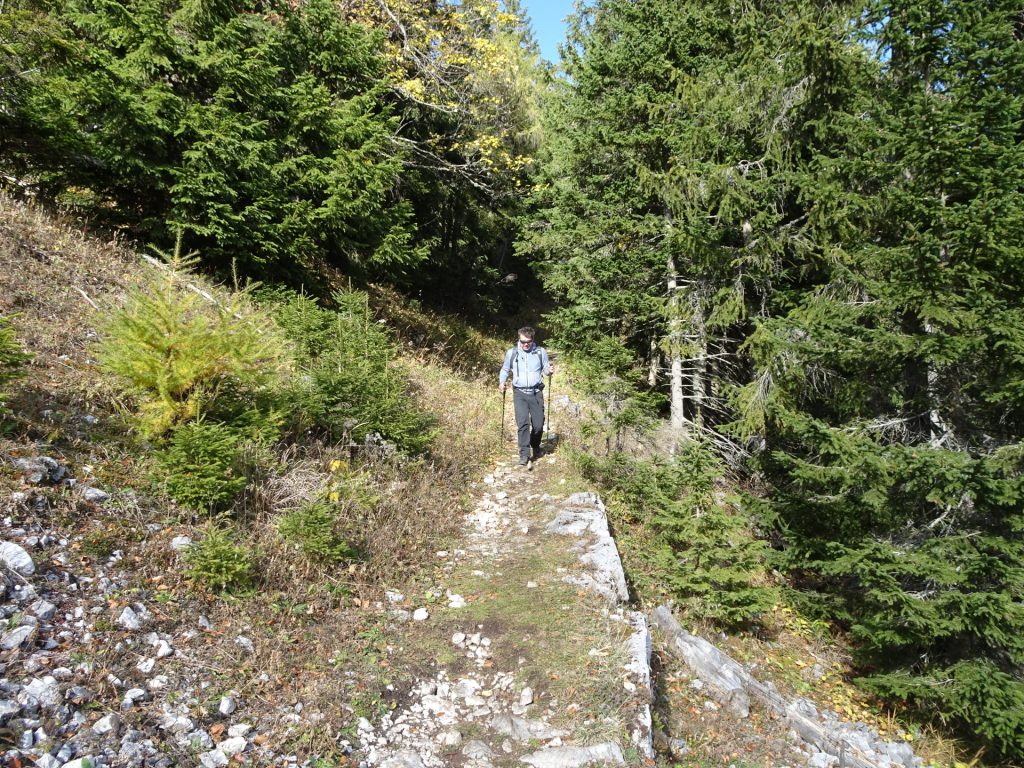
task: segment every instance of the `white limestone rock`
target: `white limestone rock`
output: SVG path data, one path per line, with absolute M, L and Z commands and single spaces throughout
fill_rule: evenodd
M 568 735 L 565 731 L 560 730 L 541 720 L 529 720 L 514 716 L 499 714 L 491 719 L 490 724 L 493 729 L 500 733 L 509 735 L 513 740 L 520 742 L 527 742 L 534 739 L 543 741 Z
M 110 497 L 109 493 L 94 487 L 85 487 L 82 494 L 85 501 L 98 504 L 107 501 Z
M 200 763 L 205 768 L 223 768 L 229 765 L 229 759 L 223 752 L 218 749 L 199 754 Z
M 55 615 L 57 610 L 57 606 L 44 599 L 40 599 L 33 603 L 30 609 L 41 621 L 50 621 Z
M 492 759 L 494 755 L 493 751 L 485 742 L 478 740 L 473 740 L 466 743 L 462 750 L 463 755 L 473 760 L 483 761 Z
M 458 731 L 453 729 L 441 732 L 436 739 L 441 746 L 452 747 L 458 747 L 462 741 L 462 734 Z
M 117 736 L 120 731 L 122 723 L 120 716 L 116 714 L 112 713 L 105 716 L 92 725 L 92 731 L 98 735 L 110 735 Z
M 54 677 L 48 675 L 43 677 L 31 680 L 18 695 L 19 701 L 24 704 L 34 702 L 45 708 L 51 708 L 57 706 L 62 700 L 59 684 Z
M 416 751 L 408 750 L 404 750 L 380 762 L 379 768 L 427 768 Z
M 16 543 L 6 542 L 0 542 L 0 562 L 4 565 L 22 576 L 31 576 L 35 571 L 35 565 L 31 557 L 26 550 Z
M 244 751 L 247 746 L 247 740 L 243 737 L 231 737 L 226 739 L 218 744 L 218 749 L 229 757 L 231 757 Z
M 610 742 L 583 747 L 565 746 L 545 749 L 523 756 L 521 761 L 535 768 L 581 768 L 588 765 L 624 765 L 625 761 L 621 748 L 617 744 Z
M 156 650 L 155 654 L 157 659 L 165 658 L 174 654 L 174 650 L 166 640 L 161 639 L 156 642 Z
M 0 649 L 9 651 L 19 647 L 33 635 L 35 631 L 35 627 L 26 625 L 17 627 L 5 633 L 0 638 Z
M 142 629 L 144 622 L 141 616 L 130 606 L 126 606 L 122 611 L 117 620 L 118 625 L 128 630 L 136 631 Z

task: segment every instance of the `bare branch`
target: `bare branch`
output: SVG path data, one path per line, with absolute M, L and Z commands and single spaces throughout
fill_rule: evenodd
M 100 309 L 98 305 L 89 297 L 83 289 L 77 286 L 73 286 L 76 291 L 95 309 L 98 310 Z

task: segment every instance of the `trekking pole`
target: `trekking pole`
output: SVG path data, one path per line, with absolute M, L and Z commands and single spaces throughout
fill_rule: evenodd
M 503 445 L 504 441 L 504 419 L 507 389 L 508 388 L 502 388 L 502 404 L 501 415 L 500 436 L 499 445 Z
M 547 423 L 548 441 L 552 440 L 553 434 L 551 426 L 552 411 L 551 408 L 551 389 L 552 373 L 547 374 L 548 381 L 547 390 L 548 394 L 547 399 L 548 399 L 547 408 Z

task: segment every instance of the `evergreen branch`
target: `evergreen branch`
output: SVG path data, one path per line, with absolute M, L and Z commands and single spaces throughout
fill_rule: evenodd
M 241 314 L 225 306 L 214 298 L 210 293 L 202 289 L 193 283 L 189 282 L 183 282 L 185 287 L 219 309 L 229 314 L 235 319 L 240 321 L 244 319 Z M 181 279 L 174 269 L 167 263 L 146 254 L 140 254 L 141 258 L 153 265 L 158 267 L 168 273 L 173 279 L 177 280 Z
M 809 214 L 805 213 L 795 219 L 776 226 L 773 231 L 773 234 L 777 235 L 796 226 L 805 222 L 808 218 Z M 738 251 L 750 250 L 759 244 L 762 238 L 758 237 L 746 242 L 741 246 L 731 249 Z

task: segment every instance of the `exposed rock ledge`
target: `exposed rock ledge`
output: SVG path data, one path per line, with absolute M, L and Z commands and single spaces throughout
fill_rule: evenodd
M 718 700 L 738 717 L 747 718 L 752 700 L 785 721 L 801 740 L 819 751 L 810 763 L 825 765 L 837 764 L 851 768 L 920 768 L 923 762 L 905 742 L 886 742 L 862 723 L 848 724 L 820 713 L 813 703 L 802 697 L 787 702 L 771 684 L 758 681 L 740 664 L 707 641 L 684 630 L 666 606 L 661 606 L 652 613 L 652 624 L 662 632 L 671 653 L 684 661 L 709 688 Z
M 597 493 L 577 493 L 569 497 L 561 507 L 555 518 L 546 528 L 549 533 L 574 536 L 579 541 L 574 545 L 579 554 L 579 560 L 591 571 L 580 577 L 567 576 L 566 580 L 592 590 L 608 599 L 615 615 L 632 626 L 633 631 L 625 645 L 629 660 L 626 668 L 644 701 L 636 707 L 630 729 L 631 741 L 643 757 L 654 758 L 650 702 L 654 698 L 650 673 L 651 637 L 646 618 L 642 613 L 627 609 L 628 594 L 623 566 L 615 543 L 610 533 L 605 508 Z

